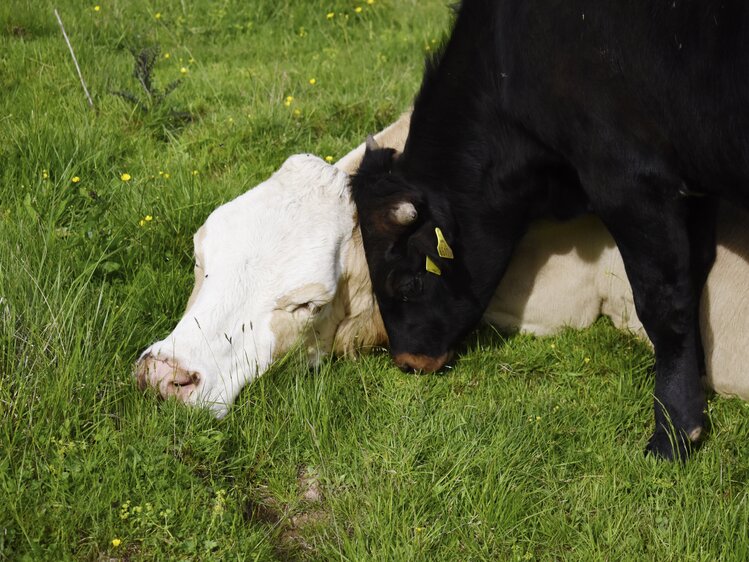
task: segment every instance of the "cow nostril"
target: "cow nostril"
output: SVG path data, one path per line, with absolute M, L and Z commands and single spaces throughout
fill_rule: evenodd
M 409 374 L 413 374 L 416 370 L 408 364 L 404 362 L 396 362 L 396 366 L 403 372 Z
M 144 390 L 150 386 L 158 390 L 160 397 L 165 398 L 173 396 L 182 401 L 187 401 L 197 390 L 201 382 L 201 374 L 196 371 L 189 371 L 181 367 L 178 361 L 174 359 L 158 359 L 149 353 L 141 358 L 136 365 L 136 378 L 140 389 Z
M 183 373 L 180 377 L 175 369 L 174 377 L 171 382 L 174 387 L 180 388 L 187 387 L 195 385 L 196 387 L 200 381 L 200 375 L 196 372 Z

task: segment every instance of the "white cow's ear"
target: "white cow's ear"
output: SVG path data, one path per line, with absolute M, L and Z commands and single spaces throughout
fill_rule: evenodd
M 413 203 L 406 201 L 402 201 L 391 209 L 390 215 L 395 223 L 404 226 L 412 224 L 418 217 L 418 213 Z

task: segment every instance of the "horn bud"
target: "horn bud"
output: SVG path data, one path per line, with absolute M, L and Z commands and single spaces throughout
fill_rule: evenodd
M 403 201 L 391 210 L 391 216 L 396 223 L 405 226 L 413 223 L 417 219 L 418 215 L 416 208 L 411 202 Z

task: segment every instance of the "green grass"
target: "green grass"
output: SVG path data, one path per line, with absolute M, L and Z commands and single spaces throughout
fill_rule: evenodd
M 266 178 L 289 155 L 303 151 L 336 158 L 407 109 L 418 85 L 425 52 L 448 29 L 449 13 L 446 1 L 263 1 L 102 2 L 100 6 L 64 0 L 57 4 L 94 99 L 95 112 L 87 104 L 49 2 L 11 0 L 0 5 L 0 557 L 15 560 L 284 560 L 745 560 L 749 558 L 749 407 L 740 401 L 716 398 L 710 404 L 712 431 L 703 449 L 685 466 L 656 462 L 642 455 L 652 424 L 652 355 L 644 345 L 602 321 L 584 332 L 568 331 L 555 338 L 501 337 L 487 330 L 471 338 L 455 368 L 441 376 L 404 376 L 380 353 L 355 361 L 333 360 L 310 373 L 295 356 L 246 389 L 225 420 L 138 392 L 129 373 L 140 349 L 169 332 L 180 315 L 191 286 L 191 236 L 212 209 Z M 144 97 L 132 75 L 132 51 L 157 44 L 162 52 L 154 76 L 159 89 L 181 77 L 183 82 L 160 104 L 145 113 L 110 92 L 123 89 Z M 305 501 L 299 473 L 313 474 L 323 500 Z M 189 123 L 176 117 L 175 112 L 190 113 Z

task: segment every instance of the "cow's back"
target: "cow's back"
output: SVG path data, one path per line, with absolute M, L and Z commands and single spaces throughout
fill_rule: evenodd
M 503 110 L 581 171 L 625 145 L 647 157 L 651 154 L 668 163 L 692 187 L 700 191 L 735 192 L 737 184 L 746 185 L 749 174 L 749 144 L 744 133 L 749 129 L 749 77 L 749 4 L 742 0 L 690 2 L 686 1 L 632 2 L 628 0 L 576 0 L 550 3 L 543 0 L 510 0 L 494 3 L 497 69 L 501 77 L 499 96 Z M 744 203 L 749 202 L 747 190 L 731 195 Z M 492 88 L 493 78 L 487 77 L 487 88 Z
M 508 331 L 520 330 L 542 336 L 555 333 L 564 327 L 583 328 L 591 325 L 602 313 L 610 314 L 618 327 L 630 328 L 622 313 L 627 308 L 618 300 L 616 306 L 603 311 L 601 306 L 609 301 L 609 294 L 625 293 L 629 286 L 625 276 L 622 282 L 624 291 L 609 291 L 610 283 L 617 281 L 617 272 L 611 273 L 611 266 L 619 256 L 612 239 L 598 219 L 587 216 L 566 222 L 540 221 L 533 223 L 517 247 L 505 274 L 487 309 L 484 319 L 495 326 Z
M 520 127 L 579 171 L 625 147 L 667 163 L 695 190 L 733 192 L 749 178 L 749 145 L 743 132 L 749 129 L 749 4 L 742 0 L 665 1 L 635 2 L 628 0 L 570 0 L 550 2 L 546 0 L 464 0 L 451 36 L 442 52 L 429 63 L 415 105 L 412 132 L 406 145 L 404 171 L 440 178 L 453 176 L 453 167 L 435 165 L 440 154 L 463 149 L 483 160 L 497 155 L 480 155 L 495 145 L 506 146 L 507 124 Z M 732 196 L 749 204 L 749 191 Z M 430 160 L 432 167 L 420 164 Z

